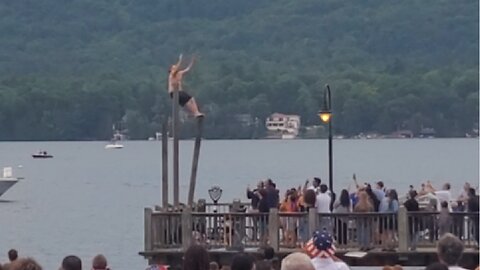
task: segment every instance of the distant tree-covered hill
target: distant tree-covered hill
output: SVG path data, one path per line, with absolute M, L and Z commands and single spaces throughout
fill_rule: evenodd
M 198 55 L 198 61 L 185 80 L 186 89 L 195 95 L 206 113 L 205 134 L 207 138 L 249 138 L 262 136 L 264 119 L 272 112 L 300 114 L 304 125 L 319 125 L 317 113 L 323 102 L 323 87 L 328 82 L 332 89 L 335 133 L 353 135 L 362 132 L 390 133 L 400 129 L 409 129 L 417 133 L 424 127 L 433 127 L 439 136 L 463 136 L 478 126 L 479 115 L 478 14 L 479 2 L 475 0 L 456 1 L 442 0 L 373 0 L 351 1 L 327 0 L 243 0 L 110 0 L 24 0 L 0 2 L 0 140 L 71 140 L 108 139 L 111 135 L 112 124 L 122 120 L 132 138 L 146 138 L 153 135 L 170 113 L 170 100 L 166 92 L 167 67 L 176 61 L 179 53 Z M 260 124 L 247 126 L 238 123 L 237 114 L 250 114 Z M 182 130 L 184 138 L 192 135 L 191 120 L 187 120 Z

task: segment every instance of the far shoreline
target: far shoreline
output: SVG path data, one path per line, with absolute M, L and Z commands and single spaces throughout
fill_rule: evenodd
M 390 141 L 407 141 L 416 140 L 414 141 L 423 140 L 427 141 L 434 140 L 448 140 L 452 139 L 463 140 L 475 140 L 480 141 L 480 137 L 444 137 L 422 138 L 417 137 L 413 138 L 333 138 L 334 141 L 381 141 L 385 140 Z M 328 141 L 328 138 L 305 138 L 285 139 L 269 138 L 247 139 L 243 139 L 239 138 L 235 139 L 215 138 L 202 138 L 203 141 L 306 141 L 323 140 Z M 112 140 L 91 139 L 93 140 L 0 140 L 0 143 L 21 143 L 44 142 L 108 142 Z M 121 141 L 128 142 L 161 142 L 161 140 L 135 139 L 130 139 Z M 191 138 L 187 139 L 183 138 L 178 141 L 194 141 L 196 138 Z M 173 140 L 169 137 L 169 141 Z

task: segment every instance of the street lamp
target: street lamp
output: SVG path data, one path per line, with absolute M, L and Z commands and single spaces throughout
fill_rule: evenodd
M 330 207 L 331 211 L 333 207 L 333 201 L 335 200 L 335 196 L 333 190 L 333 162 L 332 155 L 333 157 L 332 150 L 332 123 L 331 119 L 332 119 L 331 96 L 330 87 L 326 83 L 324 93 L 324 105 L 322 109 L 317 113 L 322 122 L 328 123 L 329 135 L 328 139 L 329 157 L 329 187 L 331 194 L 332 198 L 332 202 Z

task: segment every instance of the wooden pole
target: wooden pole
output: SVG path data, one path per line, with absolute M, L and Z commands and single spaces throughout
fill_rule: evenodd
M 168 131 L 167 124 L 165 121 L 162 125 L 162 205 L 164 209 L 168 209 Z
M 197 171 L 198 167 L 199 155 L 200 151 L 201 141 L 203 126 L 203 117 L 199 117 L 201 118 L 197 118 L 197 135 L 195 140 L 194 151 L 193 155 L 192 166 L 190 182 L 188 197 L 188 204 L 191 208 L 193 205 L 194 197 L 196 182 Z
M 151 251 L 153 248 L 152 228 L 152 209 L 150 208 L 144 208 L 144 246 L 145 252 Z
M 179 133 L 179 95 L 178 91 L 173 91 L 173 104 L 172 109 L 173 109 L 172 113 L 173 117 L 172 127 L 173 135 L 173 193 L 173 197 L 174 207 L 179 207 L 179 137 L 178 139 Z

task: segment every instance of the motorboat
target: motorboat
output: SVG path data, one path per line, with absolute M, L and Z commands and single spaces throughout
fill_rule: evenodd
M 124 146 L 116 141 L 111 143 L 110 143 L 105 146 L 105 149 L 122 149 Z
M 105 146 L 105 149 L 121 149 L 124 147 L 123 144 L 119 143 L 119 141 L 121 141 L 126 140 L 126 136 L 124 134 L 123 135 L 119 129 L 118 130 L 115 124 L 112 128 L 114 132 L 113 135 L 113 136 L 110 141 L 110 143 Z M 119 124 L 120 126 L 122 125 L 120 124 Z
M 53 155 L 49 154 L 45 151 L 40 151 L 40 152 L 36 154 L 32 154 L 32 157 L 35 158 L 53 158 Z
M 0 196 L 1 196 L 8 190 L 17 183 L 20 180 L 24 178 L 17 177 L 13 177 L 12 172 L 12 167 L 6 167 L 4 168 L 3 169 L 3 174 L 1 178 L 0 176 Z

